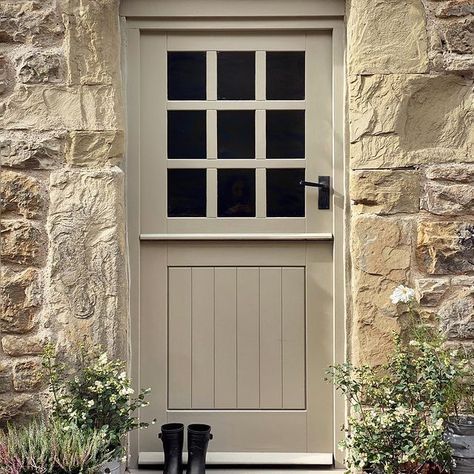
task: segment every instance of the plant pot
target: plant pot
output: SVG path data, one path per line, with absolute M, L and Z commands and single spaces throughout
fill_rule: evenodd
M 474 416 L 463 416 L 465 417 L 451 418 L 447 421 L 445 435 L 446 439 L 453 449 L 453 457 L 455 462 L 455 466 L 453 469 L 453 474 L 470 474 L 474 473 Z
M 124 474 L 125 472 L 125 464 L 123 463 L 119 460 L 114 460 L 106 463 L 101 467 L 100 474 Z

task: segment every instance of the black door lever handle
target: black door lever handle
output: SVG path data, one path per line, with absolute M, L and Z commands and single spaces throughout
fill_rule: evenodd
M 330 176 L 319 176 L 318 182 L 313 182 L 302 180 L 298 183 L 303 186 L 315 187 L 319 188 L 318 199 L 318 208 L 323 210 L 330 209 Z

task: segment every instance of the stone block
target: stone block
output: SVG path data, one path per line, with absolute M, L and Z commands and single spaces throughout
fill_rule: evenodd
M 459 17 L 465 16 L 474 15 L 474 5 L 472 0 L 452 0 L 447 3 L 439 6 L 436 12 L 436 16 L 440 18 Z
M 474 339 L 474 296 L 468 292 L 460 292 L 456 297 L 445 302 L 440 308 L 439 315 L 442 328 L 448 338 L 457 340 Z
M 41 295 L 38 271 L 34 269 L 30 268 L 22 272 L 12 272 L 3 266 L 1 275 L 0 292 L 1 296 L 0 305 L 0 331 L 8 333 L 28 333 L 34 326 L 34 316 L 41 303 Z
M 425 22 L 424 11 L 420 0 L 360 0 L 351 3 L 350 13 L 348 18 L 349 52 L 349 74 L 382 73 L 425 73 L 428 69 L 428 43 Z
M 355 171 L 351 174 L 350 189 L 350 197 L 353 203 L 353 208 L 359 212 L 386 215 L 398 213 L 415 213 L 419 211 L 420 204 L 420 193 L 419 178 L 416 172 L 409 171 L 373 170 L 371 171 Z
M 54 2 L 32 1 L 25 1 L 19 2 L 6 0 L 0 3 L 0 42 L 9 43 L 30 43 L 43 46 L 48 46 L 59 44 L 63 37 L 64 31 L 64 25 L 56 8 Z
M 92 0 L 87 0 L 78 4 L 74 2 L 68 2 L 65 16 L 66 24 L 66 44 L 68 72 L 68 83 L 73 84 L 111 84 L 119 77 L 120 57 L 120 44 L 118 4 L 118 0 L 106 0 L 99 2 Z
M 43 130 L 107 130 L 121 129 L 121 108 L 119 94 L 116 88 L 109 86 L 82 86 L 73 88 L 56 85 L 24 85 L 15 89 L 5 102 L 3 109 L 0 113 L 0 127 L 16 130 L 22 129 Z
M 450 281 L 446 279 L 423 278 L 416 281 L 416 288 L 418 296 L 419 303 L 424 306 L 433 307 L 438 306 L 444 296 L 450 287 Z
M 435 215 L 455 216 L 464 215 L 471 215 L 474 207 L 474 184 L 446 184 L 434 182 L 427 182 L 424 186 L 424 191 L 422 201 L 422 208 Z
M 349 87 L 350 91 L 349 114 L 351 149 L 351 167 L 356 168 L 397 168 L 426 163 L 431 164 L 458 161 L 474 161 L 471 151 L 474 143 L 474 132 L 472 108 L 472 80 L 452 75 L 435 76 L 421 75 L 374 75 L 370 76 L 351 77 Z
M 351 239 L 352 261 L 354 268 L 369 274 L 384 276 L 394 281 L 405 281 L 411 262 L 412 221 L 408 219 L 397 219 L 363 215 L 353 218 L 352 224 Z
M 423 270 L 430 274 L 460 274 L 474 271 L 474 222 L 451 222 L 441 221 L 435 222 L 427 221 L 423 221 L 418 224 L 417 251 L 417 258 Z
M 41 182 L 34 177 L 7 170 L 3 170 L 0 175 L 0 211 L 2 214 L 11 213 L 27 218 L 37 218 L 41 216 L 45 206 L 44 199 L 44 190 Z
M 14 80 L 14 71 L 12 66 L 7 56 L 0 53 L 0 97 L 5 96 L 13 89 L 15 81 Z
M 44 379 L 44 375 L 41 361 L 36 359 L 29 360 L 18 362 L 14 365 L 13 372 L 13 386 L 15 391 L 22 392 L 34 391 L 39 389 Z
M 0 224 L 1 240 L 2 238 L 1 249 L 1 257 L 3 262 L 7 262 L 24 265 L 42 265 L 47 251 L 47 239 L 44 228 L 39 224 L 34 223 L 22 220 L 3 220 Z
M 426 169 L 426 177 L 431 180 L 450 182 L 469 183 L 474 183 L 474 165 L 463 163 L 461 164 L 453 164 L 437 165 L 431 166 Z
M 1 343 L 4 353 L 10 356 L 25 356 L 38 355 L 42 353 L 46 344 L 46 340 L 42 337 L 36 336 L 27 336 L 7 335 L 2 338 Z
M 0 156 L 2 163 L 2 167 L 7 167 L 19 169 L 53 169 L 58 167 L 62 164 L 66 137 L 65 133 L 47 133 L 43 135 L 26 135 L 22 133 L 12 132 L 5 134 L 5 138 L 0 141 Z
M 25 414 L 31 413 L 29 406 L 31 399 L 31 395 L 25 394 L 18 394 L 10 395 L 6 394 L 0 397 L 0 423 L 3 424 L 16 418 L 20 415 Z
M 126 307 L 127 303 L 125 224 L 123 174 L 117 167 L 105 170 L 66 170 L 52 172 L 50 182 L 50 203 L 48 221 L 50 240 L 50 263 L 48 279 L 48 314 L 54 314 L 58 324 L 57 332 L 59 341 L 66 345 L 85 336 L 108 347 L 111 353 L 123 355 L 126 347 Z
M 76 131 L 71 133 L 71 144 L 67 154 L 67 162 L 74 166 L 81 167 L 115 166 L 121 162 L 124 152 L 124 135 L 122 131 L 89 132 L 90 131 Z
M 463 54 L 474 54 L 474 14 L 472 16 L 448 22 L 444 22 L 440 25 L 446 44 L 447 50 L 452 53 Z
M 13 386 L 12 387 L 13 378 L 11 370 L 8 366 L 4 365 L 0 365 L 0 394 L 8 393 L 12 390 Z
M 18 58 L 16 62 L 19 80 L 25 84 L 59 83 L 62 79 L 62 56 L 58 53 L 52 52 L 34 51 Z

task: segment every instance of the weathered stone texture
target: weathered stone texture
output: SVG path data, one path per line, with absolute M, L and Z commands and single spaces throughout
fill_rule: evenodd
M 1 255 L 2 261 L 16 264 L 41 265 L 44 260 L 46 253 L 46 235 L 44 230 L 41 225 L 27 221 L 21 220 L 3 220 L 0 225 L 1 239 Z
M 71 143 L 70 148 L 67 154 L 67 162 L 74 166 L 80 167 L 111 166 L 117 165 L 123 159 L 124 137 L 121 131 L 114 130 L 102 132 L 76 131 L 71 133 Z
M 4 138 L 0 140 L 0 156 L 3 167 L 7 167 L 19 169 L 53 169 L 62 165 L 66 139 L 65 133 L 49 133 L 37 135 L 26 135 L 21 132 L 10 132 L 4 134 Z
M 416 288 L 420 304 L 424 306 L 430 306 L 428 307 L 436 306 L 440 303 L 442 299 L 450 287 L 450 282 L 446 279 L 423 278 L 416 281 Z
M 474 184 L 454 184 L 426 183 L 424 190 L 424 194 L 422 202 L 422 208 L 433 214 L 450 216 L 471 215 L 474 208 Z
M 19 79 L 22 83 L 27 84 L 56 83 L 61 82 L 62 76 L 61 54 L 48 52 L 34 51 L 17 59 L 17 66 Z
M 30 331 L 34 326 L 34 317 L 41 302 L 41 293 L 39 283 L 38 270 L 30 268 L 22 272 L 13 272 L 2 266 L 0 289 L 1 300 L 0 303 L 0 331 L 8 333 L 25 333 Z
M 352 1 L 348 27 L 349 41 L 349 74 L 374 73 L 398 73 L 402 72 L 417 73 L 427 72 L 428 66 L 427 36 L 424 13 L 420 0 L 359 0 Z
M 356 76 L 350 79 L 350 92 L 352 99 L 349 106 L 351 149 L 351 167 L 356 168 L 394 168 L 426 163 L 432 164 L 454 161 L 474 161 L 471 151 L 474 143 L 474 133 L 472 101 L 472 81 L 454 76 L 396 75 L 374 75 L 372 76 Z
M 45 339 L 37 336 L 26 336 L 9 335 L 2 338 L 1 343 L 2 348 L 5 354 L 12 356 L 19 356 L 38 355 L 42 353 L 46 343 Z
M 22 217 L 29 218 L 36 218 L 40 217 L 45 206 L 44 199 L 44 190 L 41 182 L 36 178 L 15 172 L 4 170 L 0 174 L 0 211 L 3 215 L 6 213 L 13 213 Z
M 420 207 L 420 191 L 419 178 L 417 174 L 411 171 L 385 170 L 375 170 L 371 171 L 356 171 L 351 175 L 350 192 L 350 198 L 353 204 L 353 209 L 358 212 L 386 215 L 400 213 L 415 213 L 419 211 Z
M 453 274 L 474 271 L 474 222 L 447 222 L 443 221 L 435 222 L 421 221 L 418 226 L 417 251 L 418 259 L 419 263 L 424 271 L 429 274 Z
M 81 335 L 90 337 L 102 343 L 115 353 L 122 353 L 126 343 L 126 324 L 113 315 L 124 313 L 126 305 L 126 279 L 124 271 L 125 251 L 125 220 L 123 198 L 123 174 L 117 167 L 109 170 L 59 171 L 51 173 L 51 181 L 50 208 L 48 222 L 50 245 L 48 312 L 56 315 L 57 320 L 61 325 L 58 329 L 62 342 L 78 339 Z
M 15 391 L 22 392 L 34 391 L 39 389 L 44 379 L 44 375 L 41 361 L 36 359 L 32 359 L 30 360 L 23 361 L 15 363 L 13 370 L 13 386 Z
M 25 129 L 48 130 L 54 129 L 93 130 L 105 130 L 121 128 L 119 118 L 118 92 L 112 87 L 107 85 L 89 86 L 82 86 L 78 88 L 72 88 L 60 86 L 46 86 L 42 85 L 30 86 L 18 86 L 5 102 L 3 111 L 0 109 L 0 126 L 9 129 Z
M 474 288 L 471 289 L 458 294 L 453 298 L 446 301 L 440 308 L 439 314 L 442 327 L 446 334 L 451 339 L 474 339 Z

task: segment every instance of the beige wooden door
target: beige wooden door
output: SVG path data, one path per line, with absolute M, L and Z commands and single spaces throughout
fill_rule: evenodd
M 149 32 L 140 35 L 140 271 L 139 384 L 152 388 L 151 405 L 141 413 L 143 418 L 157 418 L 157 424 L 139 434 L 140 462 L 145 463 L 160 460 L 159 425 L 165 422 L 199 422 L 211 424 L 215 439 L 210 444 L 210 461 L 215 463 L 270 462 L 330 464 L 333 458 L 333 403 L 331 386 L 324 382 L 324 370 L 332 362 L 333 301 L 332 206 L 321 210 L 317 196 L 323 191 L 299 184 L 303 180 L 317 182 L 320 176 L 332 178 L 332 40 L 330 32 Z

